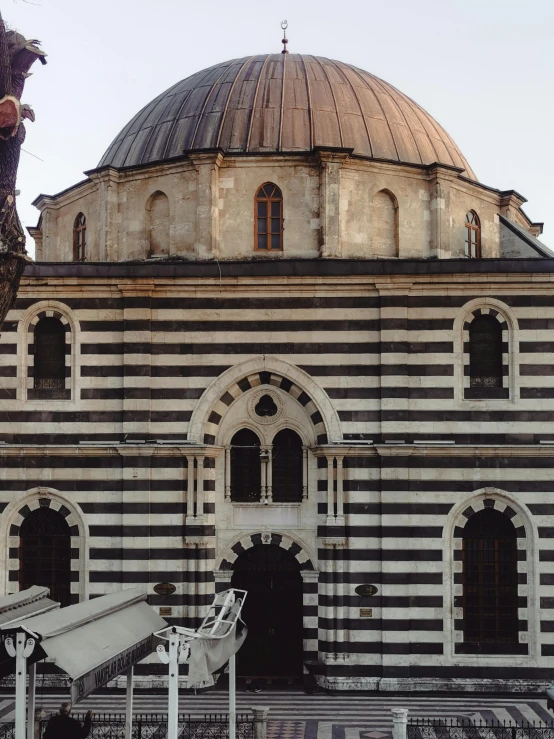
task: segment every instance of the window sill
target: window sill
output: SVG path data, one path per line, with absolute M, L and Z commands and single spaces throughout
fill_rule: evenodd
M 292 502 L 278 501 L 267 502 L 259 501 L 244 501 L 230 500 L 233 507 L 239 506 L 244 507 L 264 507 L 262 508 L 271 507 L 300 507 L 303 501 L 290 501 Z
M 471 643 L 463 643 L 455 645 L 455 654 L 480 655 L 528 655 L 528 643 Z
M 38 401 L 53 402 L 60 401 L 65 402 L 71 400 L 71 390 L 59 391 L 56 396 L 47 396 L 42 394 L 42 391 L 38 391 L 33 389 L 27 389 L 27 401 Z
M 510 396 L 509 388 L 484 388 L 471 387 L 467 388 L 464 388 L 464 400 L 476 400 L 480 399 L 484 400 L 495 399 L 504 399 L 509 400 L 509 394 Z

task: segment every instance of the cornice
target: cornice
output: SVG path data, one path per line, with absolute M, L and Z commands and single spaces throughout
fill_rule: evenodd
M 128 444 L 113 444 L 108 443 L 104 445 L 84 446 L 62 445 L 12 445 L 4 444 L 0 445 L 0 457 L 35 456 L 58 456 L 71 457 L 142 456 L 182 457 L 187 456 L 207 457 L 214 458 L 219 456 L 223 449 L 222 447 L 199 445 L 168 445 L 142 444 L 138 445 Z

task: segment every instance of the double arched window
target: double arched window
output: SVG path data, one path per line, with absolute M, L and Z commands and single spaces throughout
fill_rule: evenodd
M 471 516 L 463 530 L 463 628 L 465 652 L 501 653 L 506 651 L 506 645 L 518 644 L 518 554 L 516 529 L 508 516 L 489 506 Z
M 231 443 L 231 497 L 233 501 L 250 502 L 260 501 L 261 493 L 260 439 L 251 429 L 242 429 L 233 436 Z
M 281 190 L 272 183 L 266 183 L 257 190 L 255 201 L 255 251 L 283 251 L 283 200 Z
M 293 430 L 286 428 L 276 434 L 270 446 L 262 447 L 258 435 L 250 429 L 241 429 L 232 437 L 230 458 L 231 468 L 231 500 L 238 502 L 258 502 L 262 501 L 285 502 L 301 502 L 303 493 L 303 445 L 300 436 Z
M 465 233 L 465 256 L 468 258 L 481 258 L 481 227 L 479 218 L 473 209 L 466 214 Z
M 74 221 L 73 234 L 73 261 L 85 261 L 87 257 L 86 250 L 86 219 L 83 213 L 79 213 Z

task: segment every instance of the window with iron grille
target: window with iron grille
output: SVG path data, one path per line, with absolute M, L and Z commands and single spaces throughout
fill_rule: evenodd
M 24 520 L 20 528 L 19 565 L 19 586 L 21 591 L 33 585 L 38 585 L 50 588 L 51 598 L 60 603 L 62 607 L 70 605 L 71 561 L 71 550 L 70 527 L 62 514 L 47 507 L 41 507 L 31 512 Z
M 258 189 L 255 200 L 255 250 L 274 251 L 283 250 L 283 202 L 281 190 L 273 183 L 266 183 Z
M 469 258 L 481 258 L 481 228 L 479 218 L 475 212 L 472 210 L 466 214 L 465 233 L 465 256 Z
M 486 508 L 471 516 L 463 531 L 463 628 L 465 652 L 501 653 L 510 649 L 505 645 L 518 645 L 518 586 L 516 530 L 509 517 L 492 508 Z
M 86 261 L 86 219 L 83 213 L 79 213 L 74 221 L 73 236 L 73 261 Z
M 272 457 L 272 488 L 273 502 L 302 502 L 303 471 L 303 457 L 302 440 L 296 432 L 290 429 L 284 429 L 277 433 L 273 440 Z
M 242 429 L 233 436 L 231 443 L 231 500 L 239 502 L 249 502 L 260 501 L 261 495 L 261 474 L 260 441 L 257 435 L 249 429 Z
M 65 326 L 56 318 L 42 318 L 37 324 L 34 333 L 34 387 L 33 392 L 29 394 L 30 398 L 39 399 L 66 399 L 69 395 L 69 390 L 65 390 L 65 359 L 66 353 Z
M 487 397 L 488 389 L 503 388 L 503 371 L 502 356 L 503 352 L 502 333 L 502 327 L 495 317 L 487 314 L 483 314 L 475 317 L 469 328 L 469 362 L 470 388 L 482 388 L 482 397 Z

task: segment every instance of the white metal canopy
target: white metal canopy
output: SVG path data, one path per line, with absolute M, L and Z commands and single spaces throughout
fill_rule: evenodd
M 14 594 L 5 596 L 0 598 L 0 626 L 13 625 L 18 622 L 36 615 L 59 609 L 59 604 L 48 597 L 50 593 L 48 588 L 34 585 L 27 589 Z M 2 652 L 0 656 L 0 678 L 15 672 L 15 661 Z M 1 634 L 2 641 L 6 634 Z M 34 660 L 38 660 L 38 654 Z
M 18 622 L 16 626 L 37 639 L 42 657 L 46 656 L 55 659 L 55 663 L 72 678 L 71 695 L 74 703 L 121 674 L 154 651 L 159 641 L 152 634 L 168 625 L 146 602 L 146 594 L 140 589 L 125 590 L 73 605 L 54 612 L 41 614 Z M 1 631 L 14 630 L 14 625 L 0 626 Z
M 50 593 L 49 588 L 40 586 L 34 585 L 25 590 L 9 595 L 0 598 L 0 626 L 60 608 L 60 604 L 52 600 L 48 597 Z

